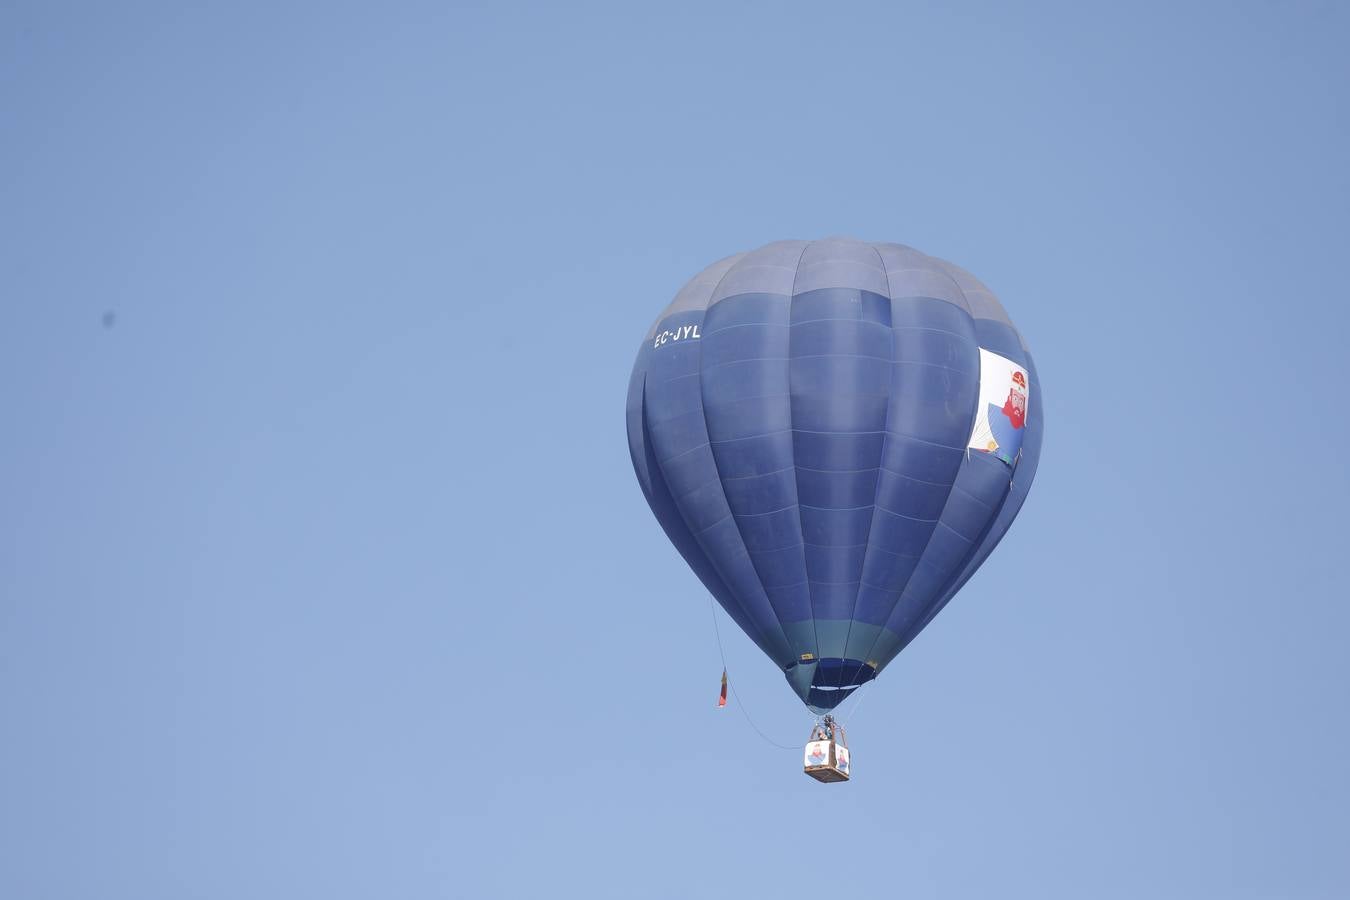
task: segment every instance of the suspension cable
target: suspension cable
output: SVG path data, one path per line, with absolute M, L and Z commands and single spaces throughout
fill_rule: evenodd
M 750 726 L 760 738 L 770 745 L 783 750 L 800 751 L 800 746 L 782 744 L 770 738 L 758 727 L 750 716 L 745 705 L 741 700 L 736 690 L 734 679 L 730 677 L 720 633 L 715 602 L 710 595 L 709 601 L 720 658 L 723 663 L 724 671 L 728 673 L 728 685 L 738 708 Z
M 852 722 L 862 704 L 866 698 L 871 692 L 871 686 L 875 680 L 865 683 L 859 690 L 856 695 L 856 699 L 846 719 L 841 724 L 845 726 Z

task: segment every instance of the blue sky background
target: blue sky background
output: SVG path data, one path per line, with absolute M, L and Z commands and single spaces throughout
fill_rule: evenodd
M 1346 587 L 1345 255 L 1350 231 L 1350 12 L 1339 3 L 683 4 L 3 4 L 0 20 L 0 895 L 13 898 L 760 897 L 764 896 L 1334 898 L 1350 890 L 1350 735 Z M 622 421 L 627 377 L 643 333 L 684 280 L 715 258 L 780 238 L 837 235 L 903 242 L 968 267 L 996 291 L 1032 346 L 1044 384 L 1047 436 L 1037 486 L 1008 538 L 962 594 L 874 685 L 849 723 L 857 776 L 839 787 L 803 778 L 798 755 L 763 743 L 736 710 L 714 711 L 720 664 L 706 596 L 648 513 L 629 464 Z M 727 657 L 744 706 L 775 742 L 802 744 L 810 720 L 777 671 L 723 619 Z

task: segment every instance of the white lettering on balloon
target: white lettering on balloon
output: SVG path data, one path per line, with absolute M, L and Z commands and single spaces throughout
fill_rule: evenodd
M 683 340 L 693 340 L 700 339 L 699 324 L 678 327 L 673 330 L 662 331 L 654 337 L 653 349 L 659 348 L 668 342 L 675 342 Z

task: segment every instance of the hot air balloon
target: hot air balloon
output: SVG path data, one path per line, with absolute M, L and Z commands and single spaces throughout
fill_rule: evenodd
M 1001 540 L 1022 506 L 1036 471 L 1043 431 L 1040 385 L 1027 346 L 994 295 L 967 271 L 903 245 L 832 238 L 818 241 L 782 241 L 717 261 L 688 282 L 656 320 L 639 349 L 627 397 L 627 431 L 634 469 L 648 503 L 671 542 L 729 616 L 781 670 L 810 711 L 823 716 L 885 668 L 955 595 Z

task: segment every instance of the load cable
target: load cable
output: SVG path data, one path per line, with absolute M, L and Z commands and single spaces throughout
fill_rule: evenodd
M 735 680 L 728 676 L 728 685 L 735 703 L 750 726 L 759 737 L 767 743 L 777 748 L 797 752 L 801 750 L 800 746 L 785 744 L 775 741 L 764 733 L 754 722 L 736 690 Z M 719 628 L 715 602 L 710 595 L 709 601 L 719 653 L 723 666 L 724 671 L 729 673 Z

